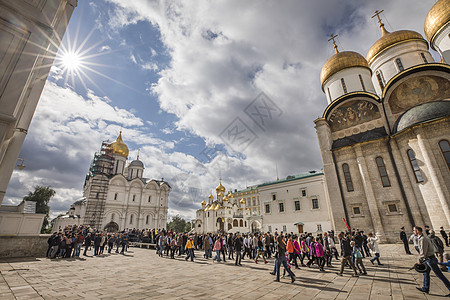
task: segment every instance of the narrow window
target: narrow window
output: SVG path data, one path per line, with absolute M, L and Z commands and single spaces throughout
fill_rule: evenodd
M 146 219 L 146 223 L 148 226 L 149 222 L 149 217 L 147 214 Z
M 208 211 L 208 216 L 209 218 L 210 214 Z
M 117 174 L 119 165 L 119 162 L 117 162 L 116 167 L 115 174 Z
M 284 212 L 284 203 L 279 203 L 279 210 L 280 212 Z
M 329 88 L 327 88 L 329 100 L 331 102 L 332 101 L 331 94 Z
M 347 88 L 345 82 L 343 78 L 341 78 L 341 82 L 343 90 L 346 95 L 347 92 Z
M 245 221 L 245 227 L 247 227 L 247 221 Z
M 119 193 L 115 193 L 114 196 L 114 200 L 117 200 L 118 194 Z
M 354 191 L 354 189 L 350 172 L 349 167 L 350 166 L 346 163 L 345 162 L 342 166 L 344 174 L 344 176 L 347 188 L 347 191 L 350 192 Z
M 382 183 L 383 187 L 389 187 L 391 186 L 384 162 L 382 158 L 383 157 L 377 157 L 376 160 L 377 165 L 379 173 Z
M 287 230 L 286 225 L 283 225 L 283 232 L 286 232 Z
M 271 226 L 268 226 L 268 231 L 271 232 L 272 232 L 272 230 Z
M 304 189 L 301 191 L 302 197 L 306 197 L 306 190 Z
M 360 212 L 360 207 L 353 207 L 353 214 L 358 215 L 362 212 Z
M 266 213 L 270 213 L 270 204 L 266 204 L 265 207 L 265 211 Z
M 322 228 L 321 224 L 317 224 L 317 232 L 322 232 Z
M 150 204 L 151 200 L 151 196 L 148 196 L 148 201 Z
M 416 180 L 418 183 L 423 182 L 423 180 L 419 166 L 416 159 L 415 154 L 413 150 L 409 149 L 407 152 L 411 165 L 413 171 L 415 176 Z
M 445 160 L 447 164 L 447 166 L 450 170 L 450 145 L 448 141 L 446 140 L 441 140 L 439 143 L 440 148 Z
M 115 215 L 115 213 L 112 213 L 111 217 L 111 221 L 114 221 Z
M 295 210 L 298 211 L 300 210 L 300 201 L 298 200 L 294 202 L 295 206 Z
M 137 195 L 133 195 L 132 199 L 133 203 L 135 200 L 135 196 Z
M 233 220 L 233 227 L 238 227 L 238 222 L 235 218 L 235 220 Z
M 422 61 L 423 59 L 424 63 L 428 63 L 428 62 L 424 54 L 425 53 L 421 53 Z
M 382 72 L 378 70 L 376 73 L 377 78 L 380 86 L 382 90 L 383 88 L 384 90 L 385 85 L 384 84 L 384 79 L 382 75 Z
M 130 177 L 132 180 L 133 176 L 133 170 L 134 172 L 133 168 L 131 171 L 131 175 Z
M 130 215 L 130 224 L 133 224 L 133 215 Z
M 241 227 L 245 226 L 243 224 L 243 220 L 241 218 L 240 223 L 240 227 Z
M 319 204 L 318 199 L 314 198 L 313 200 L 312 198 L 312 208 L 315 209 L 319 209 Z
M 275 202 L 276 198 L 276 194 L 273 194 L 272 196 L 272 200 L 274 200 Z
M 398 211 L 397 206 L 396 204 L 389 204 L 388 207 L 389 212 L 396 212 Z
M 362 76 L 359 74 L 359 76 L 358 74 L 359 78 L 363 91 L 367 91 L 366 90 Z
M 404 68 L 402 62 L 400 58 L 397 58 L 396 61 L 396 63 L 398 67 L 399 71 L 404 71 Z

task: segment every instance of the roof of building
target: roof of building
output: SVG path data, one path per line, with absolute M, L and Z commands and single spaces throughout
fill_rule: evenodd
M 425 35 L 430 43 L 432 48 L 434 49 L 433 44 L 433 40 L 436 35 L 450 20 L 450 0 L 441 0 L 437 2 L 433 6 L 428 13 L 425 21 L 424 28 Z
M 394 126 L 394 132 L 398 132 L 408 128 L 415 125 L 448 116 L 450 116 L 450 101 L 437 101 L 435 102 L 430 102 L 421 104 L 414 107 L 410 109 L 401 115 L 396 122 Z
M 384 127 L 379 127 L 381 128 L 375 128 L 375 129 L 356 134 L 339 139 L 335 140 L 332 145 L 332 149 L 335 149 L 347 146 L 350 146 L 354 144 L 359 143 L 365 142 L 387 136 L 387 135 L 386 131 Z
M 144 168 L 144 166 L 143 162 L 137 159 L 135 160 L 133 160 L 130 164 L 129 166 L 131 167 L 136 166 L 136 167 L 140 167 Z
M 323 172 L 315 171 L 309 171 L 311 172 L 307 173 L 296 175 L 287 176 L 286 178 L 275 181 L 268 182 L 258 185 L 258 187 L 261 187 L 275 184 L 292 181 L 303 179 L 316 176 L 323 175 Z
M 125 157 L 128 157 L 129 151 L 128 147 L 127 146 L 123 141 L 121 134 L 121 130 L 119 134 L 119 135 L 116 140 L 116 141 L 110 144 L 110 148 L 111 148 L 113 154 Z

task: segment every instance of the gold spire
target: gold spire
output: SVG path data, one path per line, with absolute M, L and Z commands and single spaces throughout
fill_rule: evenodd
M 110 148 L 111 146 L 112 152 L 113 154 L 126 157 L 127 159 L 129 152 L 129 150 L 126 144 L 124 143 L 121 135 L 122 131 L 120 131 L 119 135 L 116 140 L 115 142 L 111 143 Z
M 330 34 L 331 38 L 327 40 L 330 41 L 332 40 L 333 42 L 334 47 L 336 54 L 339 53 L 338 47 L 336 43 L 335 38 L 339 36 L 337 35 L 335 35 L 331 34 L 331 36 Z
M 221 179 L 220 182 L 218 186 L 216 187 L 216 191 L 217 193 L 222 192 L 222 193 L 225 192 L 225 188 L 221 183 Z
M 371 18 L 377 17 L 378 19 L 380 29 L 381 27 L 382 32 L 382 36 L 383 36 L 388 33 L 389 33 L 385 28 L 384 23 L 382 23 L 382 21 L 379 15 L 383 12 L 385 11 L 383 10 L 380 11 L 376 10 L 374 15 Z

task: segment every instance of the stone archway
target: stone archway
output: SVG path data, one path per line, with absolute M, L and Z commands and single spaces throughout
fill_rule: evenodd
M 105 231 L 108 232 L 118 232 L 119 230 L 119 225 L 116 223 L 112 221 L 108 223 L 104 228 Z
M 261 226 L 262 227 L 260 222 L 256 221 L 253 221 L 251 225 L 251 230 L 253 233 L 258 232 L 262 231 L 261 230 Z

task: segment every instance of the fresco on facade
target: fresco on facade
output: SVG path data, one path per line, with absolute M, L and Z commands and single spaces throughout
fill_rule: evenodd
M 392 113 L 394 114 L 406 111 L 410 108 L 423 103 L 450 98 L 450 81 L 442 77 L 426 75 L 409 79 L 402 83 L 397 87 L 395 89 L 388 100 Z
M 345 103 L 334 110 L 329 119 L 330 126 L 332 131 L 336 131 L 348 128 L 356 125 L 365 123 L 372 120 L 377 119 L 381 117 L 380 113 L 376 105 L 370 102 L 361 100 L 356 100 Z

